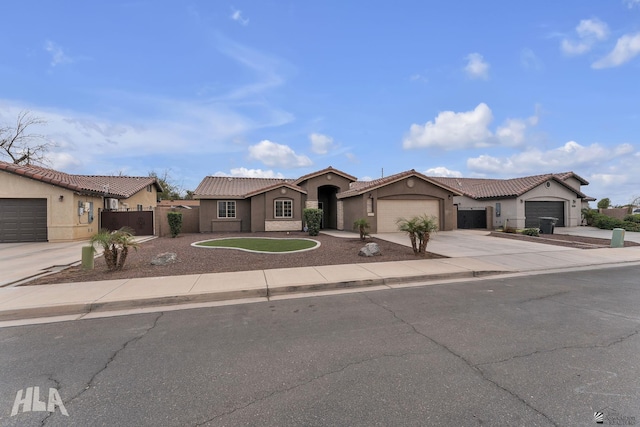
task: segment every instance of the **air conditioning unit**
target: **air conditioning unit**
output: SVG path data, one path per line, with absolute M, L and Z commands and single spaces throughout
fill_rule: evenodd
M 112 210 L 117 210 L 119 205 L 118 200 L 118 199 L 117 199 L 110 198 L 106 199 L 106 208 Z

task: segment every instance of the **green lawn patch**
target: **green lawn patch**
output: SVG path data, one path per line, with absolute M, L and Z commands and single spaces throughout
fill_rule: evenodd
M 283 253 L 310 250 L 320 246 L 320 242 L 311 239 L 289 238 L 223 238 L 198 242 L 191 244 L 194 246 L 232 249 L 244 250 L 252 252 L 275 253 Z

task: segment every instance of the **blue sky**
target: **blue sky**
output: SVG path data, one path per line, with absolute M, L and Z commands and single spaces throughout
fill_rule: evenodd
M 3 36 L 0 42 L 0 124 L 13 123 L 19 111 L 27 109 L 48 122 L 40 131 L 56 143 L 50 166 L 69 173 L 146 175 L 151 171 L 166 172 L 182 187 L 193 190 L 205 175 L 266 176 L 294 178 L 330 165 L 365 180 L 412 169 L 431 175 L 501 178 L 571 170 L 590 181 L 586 194 L 624 204 L 640 193 L 640 0 L 488 1 L 435 2 L 431 1 L 372 2 L 356 1 L 110 1 L 106 2 L 22 0 L 3 4 Z

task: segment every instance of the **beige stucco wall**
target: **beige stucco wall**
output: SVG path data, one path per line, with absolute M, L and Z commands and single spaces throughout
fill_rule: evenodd
M 201 199 L 200 204 L 200 232 L 224 232 L 251 231 L 251 205 L 250 200 L 241 199 L 236 201 L 236 218 L 218 218 L 217 204 L 218 200 L 214 199 Z M 233 199 L 219 199 L 222 200 L 235 200 Z
M 130 210 L 136 210 L 138 205 L 142 205 L 143 210 L 148 210 L 153 208 L 157 206 L 157 199 L 158 195 L 156 186 L 152 184 L 151 191 L 147 191 L 145 187 L 129 198 L 125 199 L 120 199 L 119 203 L 122 209 L 122 204 L 126 204 Z
M 440 219 L 439 229 L 445 231 L 453 230 L 456 226 L 456 212 L 453 203 L 452 193 L 417 177 L 407 177 L 397 182 L 372 190 L 361 195 L 342 199 L 343 203 L 344 228 L 350 230 L 355 220 L 362 218 L 366 218 L 371 226 L 370 233 L 377 233 L 377 225 L 378 199 L 388 200 L 427 199 L 438 200 L 440 207 L 439 215 Z M 367 200 L 371 195 L 373 199 L 373 215 L 368 215 L 367 210 Z
M 102 205 L 102 198 L 96 197 L 77 195 L 73 191 L 6 172 L 0 171 L 0 198 L 43 198 L 47 200 L 47 214 L 48 242 L 59 242 L 88 239 L 98 231 L 98 210 Z M 89 223 L 89 216 L 88 211 L 79 216 L 78 202 L 93 202 L 93 221 Z
M 343 192 L 348 190 L 351 181 L 341 176 L 334 173 L 329 172 L 306 180 L 298 185 L 307 192 L 306 200 L 313 201 L 318 201 L 318 188 L 322 186 L 330 186 L 337 187 L 337 192 Z
M 483 208 L 490 205 L 494 208 L 493 221 L 493 226 L 496 228 L 507 225 L 511 227 L 520 228 L 524 228 L 526 219 L 525 212 L 525 202 L 530 201 L 560 201 L 564 202 L 565 210 L 565 226 L 572 227 L 580 225 L 581 221 L 581 215 L 582 201 L 578 198 L 577 194 L 561 184 L 551 179 L 549 188 L 544 183 L 517 198 L 481 200 L 477 200 L 464 196 L 456 196 L 453 201 L 458 204 L 458 209 L 471 208 Z M 495 208 L 497 203 L 501 203 L 501 214 L 498 218 Z

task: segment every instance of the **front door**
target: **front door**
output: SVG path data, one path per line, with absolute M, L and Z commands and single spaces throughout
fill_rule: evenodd
M 321 223 L 320 228 L 323 229 L 324 227 L 324 220 L 325 212 L 323 208 L 324 205 L 323 202 L 318 202 L 318 209 L 322 210 L 323 212 L 321 220 Z

